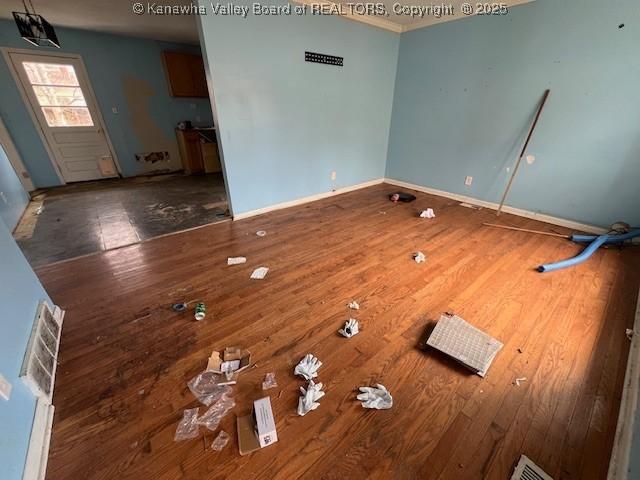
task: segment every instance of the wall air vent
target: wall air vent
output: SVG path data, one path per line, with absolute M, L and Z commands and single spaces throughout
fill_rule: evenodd
M 56 306 L 52 311 L 46 301 L 40 301 L 21 370 L 20 376 L 36 396 L 46 399 L 50 402 L 54 385 L 58 353 L 64 312 Z
M 530 459 L 524 455 L 521 455 L 519 462 L 510 480 L 553 480 L 553 478 L 547 474 Z
M 329 55 L 311 52 L 305 51 L 305 61 L 309 62 L 327 64 L 337 66 L 343 66 L 343 57 Z

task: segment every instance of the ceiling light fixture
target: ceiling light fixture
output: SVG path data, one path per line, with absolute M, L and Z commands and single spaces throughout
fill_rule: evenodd
M 52 46 L 60 49 L 60 44 L 54 30 L 53 26 L 40 15 L 36 14 L 35 10 L 31 1 L 29 0 L 30 10 L 27 6 L 25 0 L 23 0 L 23 5 L 26 12 L 12 12 L 17 27 L 22 38 L 35 46 Z

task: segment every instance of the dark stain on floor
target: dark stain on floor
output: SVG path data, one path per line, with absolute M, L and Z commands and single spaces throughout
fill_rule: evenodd
M 201 176 L 167 175 L 89 182 L 50 189 L 35 195 L 14 233 L 15 238 L 32 267 L 36 268 L 47 264 L 105 250 L 109 250 L 160 236 L 227 219 L 229 214 L 224 182 L 221 174 L 209 174 Z

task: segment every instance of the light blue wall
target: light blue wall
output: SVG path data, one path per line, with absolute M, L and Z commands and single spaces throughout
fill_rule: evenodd
M 241 18 L 209 14 L 201 18 L 203 43 L 212 80 L 231 204 L 235 214 L 384 177 L 393 89 L 397 60 L 399 35 L 356 22 L 333 17 L 287 16 Z M 344 57 L 344 68 L 304 62 L 306 50 Z M 336 182 L 331 181 L 330 174 L 337 171 Z
M 509 176 L 505 168 L 514 164 L 537 103 L 546 87 L 551 89 L 551 95 L 528 151 L 536 156 L 536 163 L 521 168 L 507 203 L 513 206 L 605 227 L 619 219 L 640 226 L 640 55 L 640 6 L 637 0 L 539 0 L 514 8 L 504 17 L 473 17 L 405 33 L 401 38 L 389 148 L 387 177 L 494 202 L 499 201 Z M 466 175 L 474 176 L 473 186 L 465 188 L 464 181 Z
M 0 372 L 13 386 L 9 402 L 0 399 L 0 477 L 4 480 L 20 480 L 22 476 L 33 419 L 36 401 L 34 396 L 18 377 L 24 354 L 39 301 L 43 299 L 50 300 L 13 239 L 6 225 L 0 220 L 0 257 L 2 261 L 0 272 Z
M 179 121 L 191 119 L 195 125 L 195 116 L 201 116 L 201 125 L 212 125 L 212 117 L 209 99 L 176 98 L 170 97 L 161 57 L 162 50 L 199 53 L 199 46 L 184 45 L 56 27 L 56 31 L 63 49 L 45 49 L 82 55 L 111 139 L 125 177 L 143 173 L 144 169 L 135 159 L 134 154 L 150 150 L 143 146 L 134 133 L 123 89 L 123 77 L 130 76 L 145 80 L 156 93 L 150 102 L 151 115 L 169 139 L 175 139 L 174 128 Z M 0 63 L 0 113 L 36 186 L 41 187 L 56 185 L 60 183 L 51 164 L 6 63 L 3 59 Z M 0 46 L 7 47 L 30 48 L 28 43 L 20 38 L 16 26 L 12 21 L 0 20 Z M 112 106 L 120 109 L 118 114 L 112 113 Z M 191 109 L 193 103 L 197 108 Z
M 5 224 L 8 229 L 12 231 L 17 224 L 25 208 L 29 201 L 29 197 L 27 193 L 24 189 L 4 150 L 0 144 L 0 218 Z

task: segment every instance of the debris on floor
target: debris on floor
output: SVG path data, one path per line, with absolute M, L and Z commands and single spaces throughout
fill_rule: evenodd
M 300 388 L 301 395 L 299 399 L 297 411 L 299 416 L 303 416 L 310 411 L 316 409 L 320 405 L 317 401 L 326 394 L 322 391 L 323 385 L 322 383 L 315 383 L 310 379 L 307 388 L 301 387 Z
M 361 401 L 361 407 L 375 409 L 390 409 L 393 404 L 393 399 L 391 395 L 384 385 L 378 383 L 375 387 L 358 387 L 361 393 L 357 395 L 357 400 Z
M 483 207 L 475 205 L 466 202 L 462 202 L 458 205 L 467 208 L 478 210 L 481 210 Z
M 206 371 L 217 373 L 225 376 L 228 384 L 235 384 L 239 373 L 249 367 L 251 360 L 251 354 L 248 350 L 235 346 L 225 348 L 222 352 L 213 351 L 208 360 Z
M 252 412 L 247 415 L 237 417 L 237 426 L 239 450 L 240 455 L 245 455 L 277 442 L 278 440 L 274 417 L 271 406 L 270 397 L 265 397 L 258 400 L 254 401 Z
M 521 386 L 521 384 L 527 381 L 527 378 L 525 377 L 519 377 L 514 380 L 513 384 L 517 386 Z
M 206 315 L 206 307 L 204 303 L 199 301 L 196 305 L 194 312 L 194 316 L 195 320 L 200 321 L 204 319 Z
M 188 306 L 189 305 L 185 302 L 179 302 L 181 303 L 176 303 L 172 305 L 172 309 L 177 312 L 183 312 L 187 310 Z
M 631 329 L 626 328 L 625 333 L 628 339 L 631 340 L 632 340 L 633 334 L 634 336 L 634 331 Z
M 309 353 L 298 363 L 294 370 L 294 375 L 299 375 L 303 377 L 307 380 L 317 377 L 317 373 L 318 369 L 322 366 L 322 362 L 313 355 Z
M 199 374 L 188 382 L 188 388 L 194 396 L 201 403 L 208 406 L 216 402 L 223 396 L 230 395 L 232 389 L 226 381 L 225 376 L 209 371 L 204 371 Z
M 42 205 L 38 207 L 35 212 L 35 215 L 39 215 L 43 212 L 44 208 L 44 206 Z
M 354 300 L 349 303 L 348 304 L 348 308 L 355 310 L 359 310 L 360 307 L 358 303 Z
M 262 384 L 262 389 L 265 390 L 272 388 L 274 388 L 278 386 L 275 376 L 275 372 L 270 372 L 265 375 L 265 378 Z
M 426 257 L 424 253 L 419 251 L 415 253 L 414 252 L 413 257 L 414 261 L 419 264 L 425 262 Z
M 258 230 L 260 231 L 256 231 L 256 235 L 259 237 L 263 237 L 266 236 L 266 231 L 262 230 Z
M 359 333 L 359 325 L 356 319 L 350 318 L 345 324 L 343 328 L 338 331 L 339 334 L 347 338 L 350 338 L 355 335 Z
M 202 425 L 214 432 L 218 427 L 221 420 L 235 405 L 235 402 L 231 396 L 230 390 L 229 393 L 222 394 L 197 421 L 198 425 Z
M 421 217 L 419 218 L 429 218 L 427 219 L 435 218 L 435 214 L 432 208 L 428 208 L 428 209 L 422 211 L 419 216 Z
M 227 434 L 224 430 L 220 430 L 220 431 L 212 443 L 211 448 L 212 449 L 216 451 L 222 451 L 228 443 L 230 438 L 229 434 Z
M 393 203 L 402 202 L 407 203 L 416 200 L 416 198 L 414 195 L 404 192 L 397 192 L 390 195 L 389 194 L 389 198 Z
M 199 408 L 190 409 L 184 410 L 183 417 L 177 427 L 174 437 L 174 441 L 181 441 L 196 438 L 199 436 L 198 413 Z
M 227 265 L 235 265 L 242 264 L 246 263 L 247 260 L 246 257 L 228 257 L 227 261 Z
M 504 346 L 501 342 L 473 326 L 457 315 L 450 316 L 442 315 L 430 335 L 426 343 L 430 346 L 450 356 L 483 378 L 499 350 Z
M 250 277 L 252 279 L 264 279 L 270 269 L 267 267 L 257 267 L 252 273 Z

